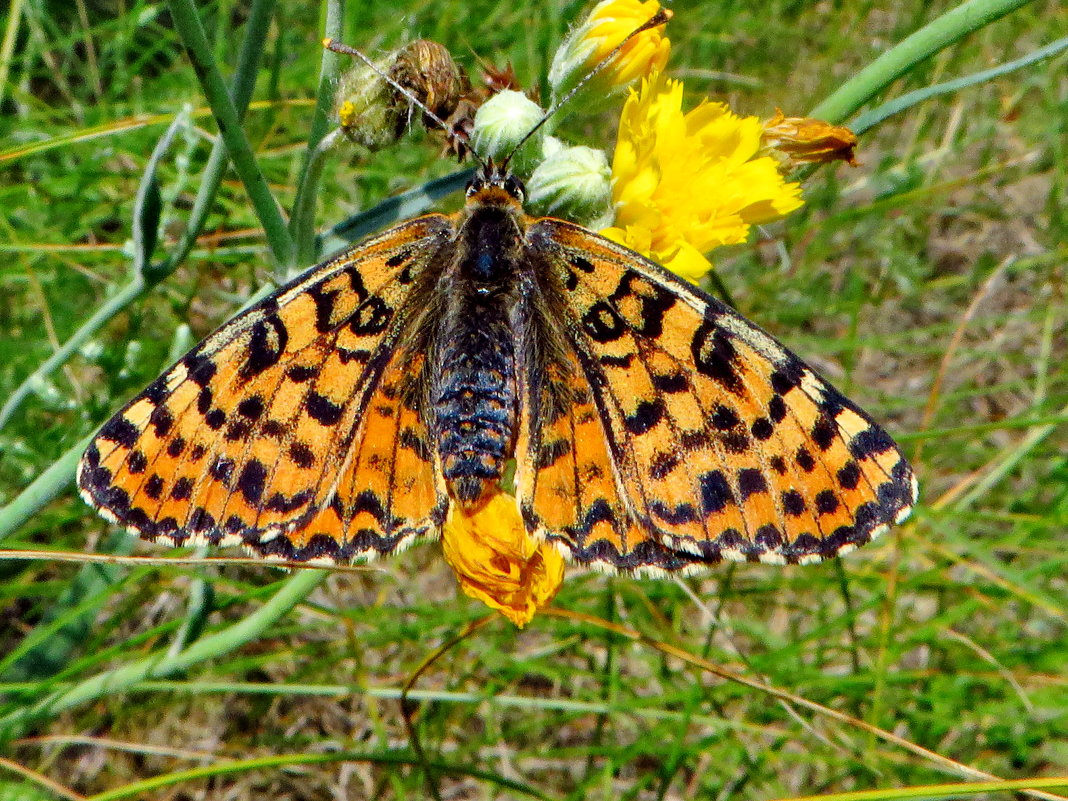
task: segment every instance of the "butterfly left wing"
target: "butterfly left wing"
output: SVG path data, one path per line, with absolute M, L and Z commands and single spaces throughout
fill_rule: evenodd
M 589 386 L 596 425 L 581 428 L 532 413 L 517 453 L 517 491 L 528 528 L 561 544 L 575 560 L 624 568 L 672 568 L 668 554 L 678 557 L 676 568 L 725 559 L 797 563 L 828 558 L 865 543 L 908 514 L 917 494 L 912 471 L 889 436 L 859 409 L 767 333 L 647 259 L 581 227 L 551 218 L 532 222 L 526 233 L 545 307 L 557 304 L 570 365 L 558 358 L 560 376 L 543 384 L 561 386 L 577 365 L 581 382 Z M 586 491 L 573 462 L 589 452 L 606 478 L 595 498 Z M 646 557 L 635 556 L 635 542 L 645 543 Z M 575 474 L 569 492 L 567 470 Z M 546 406 L 530 397 L 531 408 Z
M 241 543 L 264 555 L 299 560 L 330 558 L 339 561 L 396 549 L 415 536 L 433 532 L 445 512 L 435 484 L 433 460 L 412 397 L 404 397 L 404 386 L 418 371 L 418 359 L 400 347 L 420 304 L 410 302 L 433 277 L 436 257 L 455 231 L 449 218 L 433 215 L 406 222 L 311 270 L 222 326 L 116 414 L 97 434 L 79 465 L 78 484 L 84 498 L 107 518 L 148 539 L 166 538 L 175 543 Z

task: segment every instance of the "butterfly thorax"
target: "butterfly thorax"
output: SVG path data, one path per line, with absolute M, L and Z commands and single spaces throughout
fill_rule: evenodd
M 445 306 L 438 319 L 435 339 L 437 359 L 429 394 L 433 419 L 431 427 L 441 460 L 443 476 L 451 496 L 467 507 L 479 507 L 495 489 L 514 450 L 518 417 L 517 384 L 517 331 L 522 305 L 518 292 L 523 236 L 523 214 L 517 198 L 499 186 L 488 186 L 470 196 L 467 209 L 462 213 L 451 264 L 446 277 L 449 287 Z

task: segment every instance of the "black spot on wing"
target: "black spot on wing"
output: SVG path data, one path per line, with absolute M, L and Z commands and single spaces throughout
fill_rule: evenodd
M 237 413 L 252 420 L 257 420 L 262 414 L 264 410 L 264 403 L 261 397 L 257 395 L 245 398 L 238 404 Z
M 758 528 L 755 533 L 754 540 L 757 545 L 766 550 L 777 550 L 783 546 L 785 539 L 777 526 L 773 524 L 766 524 Z
M 320 367 L 313 365 L 297 365 L 287 369 L 286 374 L 289 379 L 297 383 L 303 383 L 319 375 Z
M 207 414 L 213 406 L 213 390 L 209 387 L 202 387 L 199 391 L 196 404 L 197 410 L 201 415 Z
M 182 477 L 177 480 L 171 490 L 171 498 L 178 501 L 188 500 L 191 496 L 194 485 L 193 479 L 189 477 Z
M 148 479 L 143 486 L 143 490 L 146 495 L 153 500 L 157 500 L 161 497 L 164 484 L 162 477 L 157 474 L 153 474 Z
M 598 361 L 602 366 L 627 369 L 632 365 L 635 354 L 629 353 L 618 356 L 610 354 L 605 354 L 598 356 Z
M 776 370 L 770 376 L 771 385 L 775 392 L 781 395 L 785 395 L 792 389 L 801 385 L 805 369 L 802 363 L 794 357 L 788 357 L 784 363 L 778 365 Z
M 733 394 L 741 394 L 744 390 L 744 384 L 738 372 L 740 361 L 738 354 L 727 333 L 715 323 L 714 318 L 706 317 L 695 333 L 691 345 L 692 357 L 699 372 L 716 381 L 725 389 Z
M 831 418 L 821 414 L 813 426 L 811 433 L 812 440 L 822 452 L 830 448 L 837 436 L 837 430 Z
M 650 476 L 655 480 L 661 480 L 671 473 L 675 469 L 679 463 L 679 458 L 678 454 L 672 452 L 662 451 L 655 454 L 651 462 L 650 469 Z
M 796 490 L 792 489 L 782 493 L 781 496 L 782 507 L 786 515 L 794 517 L 802 515 L 806 510 L 806 504 L 803 496 Z
M 385 330 L 393 316 L 393 310 L 379 297 L 368 297 L 356 310 L 349 319 L 349 328 L 353 334 L 361 336 L 378 334 Z
M 895 448 L 895 444 L 888 434 L 877 426 L 873 426 L 860 432 L 849 441 L 849 452 L 858 460 L 871 458 Z
M 247 355 L 241 370 L 242 377 L 249 378 L 258 374 L 278 363 L 285 351 L 288 341 L 288 332 L 283 322 L 277 315 L 272 313 L 264 316 L 252 325 L 248 342 L 246 347 Z
M 306 408 L 310 417 L 324 426 L 332 426 L 338 423 L 343 413 L 343 406 L 333 403 L 326 396 L 313 392 L 308 395 L 306 403 Z
M 329 332 L 334 326 L 333 316 L 339 292 L 337 289 L 325 290 L 321 284 L 317 284 L 308 288 L 307 293 L 314 303 L 316 312 L 316 328 L 319 333 Z
M 149 417 L 149 421 L 152 426 L 157 437 L 164 438 L 168 435 L 173 426 L 174 420 L 173 416 L 165 406 L 159 406 L 154 409 Z
M 315 463 L 315 458 L 311 449 L 306 444 L 296 441 L 289 445 L 289 455 L 293 462 L 299 467 L 303 469 L 307 469 L 313 467 Z
M 767 492 L 768 488 L 767 480 L 759 469 L 751 468 L 745 468 L 739 471 L 738 478 L 739 492 L 740 496 L 743 501 L 752 495 Z
M 668 375 L 653 374 L 652 381 L 654 388 L 659 391 L 669 394 L 675 394 L 689 391 L 690 387 L 690 382 L 686 375 L 682 372 Z
M 212 478 L 218 481 L 229 488 L 235 466 L 235 462 L 231 459 L 218 455 L 208 467 L 208 471 Z
M 664 417 L 666 413 L 663 402 L 659 399 L 652 401 L 641 401 L 633 413 L 624 417 L 624 424 L 629 433 L 637 435 L 644 434 L 656 426 Z
M 575 255 L 571 257 L 570 262 L 575 268 L 585 273 L 589 274 L 594 272 L 595 267 L 592 262 L 583 257 Z
M 432 456 L 431 450 L 425 439 L 410 427 L 406 427 L 400 432 L 399 442 L 402 447 L 413 451 L 422 461 L 429 461 Z
M 817 513 L 821 515 L 833 514 L 839 507 L 839 500 L 832 490 L 822 490 L 815 496 L 815 502 Z
M 562 457 L 571 452 L 571 445 L 570 441 L 563 439 L 556 439 L 541 445 L 538 450 L 536 466 L 539 470 L 551 466 Z
M 774 434 L 774 427 L 769 419 L 762 417 L 754 421 L 750 427 L 750 431 L 755 438 L 762 441 L 768 440 Z
M 237 488 L 245 498 L 249 505 L 254 507 L 258 505 L 262 497 L 268 472 L 266 466 L 257 459 L 250 459 L 245 465 L 237 481 Z
M 128 455 L 126 466 L 129 473 L 134 474 L 140 474 L 144 472 L 147 466 L 147 459 L 141 450 L 134 450 Z
M 652 514 L 670 525 L 679 525 L 693 523 L 699 520 L 696 508 L 690 503 L 681 503 L 675 506 L 670 506 L 660 501 L 653 501 L 649 507 Z
M 622 275 L 616 289 L 608 299 L 618 309 L 622 307 L 624 301 L 636 297 L 639 301 L 639 309 L 636 320 L 632 314 L 628 321 L 632 329 L 638 334 L 651 337 L 658 337 L 662 334 L 664 317 L 677 302 L 674 295 L 660 286 L 653 284 L 636 272 L 629 270 Z
M 385 263 L 387 267 L 394 268 L 399 267 L 412 258 L 411 251 L 406 250 L 402 250 L 389 257 Z
M 182 362 L 186 369 L 189 379 L 198 386 L 203 387 L 210 383 L 217 371 L 216 365 L 212 359 L 200 353 L 200 347 L 185 356 Z
M 725 476 L 720 470 L 711 470 L 701 475 L 699 479 L 699 491 L 702 511 L 706 516 L 721 511 L 729 504 L 734 502 L 733 495 Z
M 607 343 L 619 339 L 625 333 L 625 323 L 616 310 L 608 303 L 604 301 L 600 301 L 590 306 L 581 320 L 584 332 L 598 343 Z
M 251 427 L 250 423 L 244 420 L 235 420 L 230 422 L 224 435 L 225 439 L 232 442 L 246 439 L 251 431 Z
M 734 409 L 719 403 L 713 413 L 711 420 L 713 426 L 719 430 L 726 430 L 731 429 L 740 424 L 740 420 Z
M 120 414 L 114 417 L 104 425 L 100 432 L 99 437 L 127 448 L 132 448 L 138 439 L 138 430 L 136 426 Z
M 783 397 L 780 395 L 774 395 L 768 405 L 768 416 L 773 423 L 781 422 L 787 416 L 787 407 Z
M 857 462 L 852 459 L 837 471 L 837 478 L 841 487 L 848 490 L 854 489 L 858 486 L 861 475 L 861 471 Z
M 728 453 L 738 454 L 743 453 L 749 450 L 751 442 L 748 436 L 744 433 L 740 431 L 731 431 L 722 435 L 720 439 L 723 446 Z
M 268 511 L 286 514 L 290 513 L 308 504 L 311 500 L 314 494 L 311 490 L 304 490 L 296 492 L 293 496 L 288 497 L 281 493 L 275 493 L 268 499 L 264 507 Z

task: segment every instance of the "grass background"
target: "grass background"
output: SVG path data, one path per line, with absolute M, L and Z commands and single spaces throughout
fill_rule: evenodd
M 572 571 L 554 606 L 521 633 L 499 617 L 470 632 L 419 675 L 411 717 L 441 798 L 767 799 L 958 781 L 988 773 L 1006 779 L 1068 774 L 1068 533 L 1068 307 L 1066 303 L 1068 59 L 1064 56 L 909 109 L 862 137 L 858 168 L 821 169 L 806 183 L 806 207 L 747 246 L 715 257 L 723 280 L 742 312 L 769 328 L 889 427 L 915 462 L 923 500 L 912 521 L 879 543 L 841 561 L 803 568 L 727 567 L 684 581 L 640 581 Z M 223 648 L 159 679 L 123 683 L 104 671 L 159 663 L 246 624 L 290 579 L 260 565 L 78 565 L 60 559 L 0 560 L 0 735 L 15 739 L 0 747 L 0 798 L 424 798 L 430 792 L 395 697 L 424 661 L 483 617 L 485 608 L 457 594 L 453 575 L 432 543 L 366 570 L 333 572 L 292 611 L 240 647 Z M 0 147 L 0 398 L 8 396 L 127 280 L 136 191 L 154 145 L 183 106 L 193 111 L 157 174 L 164 201 L 163 254 L 183 231 L 216 128 L 164 6 L 108 0 L 8 4 Z M 179 354 L 231 314 L 273 275 L 259 222 L 239 181 L 228 172 L 197 245 L 172 276 L 129 305 L 29 395 L 0 432 L 0 503 L 11 501 Z M 694 102 L 708 94 L 747 114 L 804 113 L 893 44 L 952 6 L 946 2 L 768 2 L 674 3 L 672 69 Z M 383 4 L 348 2 L 342 39 L 374 53 L 421 35 L 447 45 L 463 64 L 512 62 L 526 86 L 540 86 L 555 46 L 586 8 L 581 3 L 410 2 L 401 14 Z M 245 130 L 272 191 L 286 210 L 292 205 L 311 120 L 320 61 L 321 11 L 310 4 L 281 2 L 271 25 Z M 315 222 L 325 227 L 454 169 L 431 137 L 417 133 L 374 157 L 342 150 L 326 161 Z M 1057 0 L 1036 0 L 918 66 L 882 99 L 1016 59 L 1068 32 L 1068 13 Z M 124 553 L 136 547 L 92 513 L 68 484 L 3 543 L 8 548 Z M 249 10 L 241 2 L 200 6 L 215 56 L 229 75 Z M 613 119 L 575 114 L 560 127 L 570 139 L 610 148 Z M 40 704 L 104 676 L 110 680 L 81 702 Z M 794 695 L 791 701 L 713 673 L 713 665 Z M 921 747 L 891 741 L 871 726 Z

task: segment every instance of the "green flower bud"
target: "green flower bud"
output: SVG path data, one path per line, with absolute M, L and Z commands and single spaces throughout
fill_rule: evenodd
M 582 146 L 567 146 L 551 136 L 545 142 L 545 159 L 536 168 L 526 183 L 528 208 L 534 213 L 561 217 L 597 230 L 612 223 L 611 169 L 604 151 Z
M 512 90 L 504 90 L 493 96 L 480 106 L 475 114 L 471 140 L 473 150 L 483 159 L 492 159 L 499 162 L 507 158 L 528 133 L 542 120 L 544 112 L 539 105 L 520 92 Z M 544 136 L 539 130 L 512 158 L 511 167 L 518 174 L 527 176 L 533 168 L 541 151 L 541 144 Z

